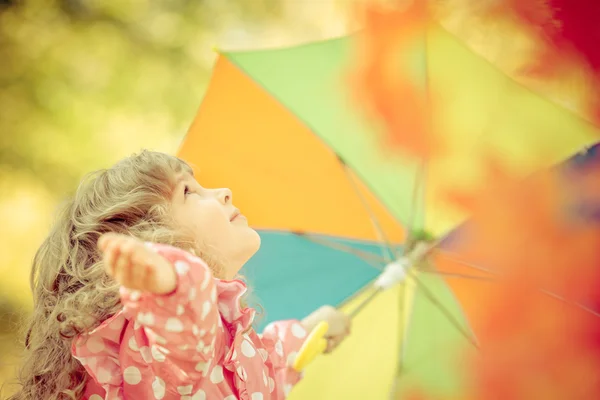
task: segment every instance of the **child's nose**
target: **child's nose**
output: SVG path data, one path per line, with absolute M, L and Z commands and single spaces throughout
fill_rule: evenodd
M 227 188 L 223 188 L 218 190 L 218 197 L 220 202 L 225 205 L 230 204 L 232 201 L 232 193 L 230 189 Z

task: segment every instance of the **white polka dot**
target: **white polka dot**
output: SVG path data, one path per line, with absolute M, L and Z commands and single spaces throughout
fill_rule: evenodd
M 275 349 L 277 353 L 279 356 L 283 356 L 283 345 L 281 341 L 282 340 L 278 340 L 275 346 Z
M 159 335 L 155 334 L 152 335 L 154 341 L 159 344 L 164 345 L 168 344 L 167 343 L 166 339 Z
M 142 325 L 147 326 L 153 326 L 155 322 L 155 320 L 154 315 L 150 312 L 145 313 L 141 312 L 140 312 L 137 317 L 137 321 Z
M 306 335 L 306 330 L 300 325 L 296 323 L 294 323 L 291 328 L 291 333 L 297 338 L 301 339 L 305 337 Z
M 140 371 L 137 367 L 133 366 L 130 366 L 125 369 L 123 373 L 123 378 L 127 384 L 132 385 L 137 385 L 142 380 L 142 376 Z
M 182 261 L 176 261 L 175 264 L 175 268 L 177 272 L 179 275 L 183 275 L 187 273 L 189 270 L 189 266 L 186 262 Z
M 157 346 L 157 349 L 162 353 L 166 355 L 170 354 L 170 350 L 168 350 L 168 349 L 161 346 Z
M 234 348 L 231 359 L 234 360 L 237 358 L 237 353 L 235 349 Z
M 197 343 L 196 347 L 196 351 L 200 352 L 204 350 L 205 346 L 204 342 L 201 340 Z
M 91 353 L 98 353 L 104 350 L 105 348 L 104 342 L 102 338 L 92 337 L 87 341 L 86 345 L 88 349 Z
M 192 397 L 191 400 L 206 400 L 206 394 L 203 389 L 199 389 Z
M 155 300 L 156 304 L 161 307 L 164 307 L 165 304 L 163 299 L 159 297 L 156 297 Z
M 251 395 L 251 400 L 263 400 L 264 397 L 262 393 L 260 392 L 256 392 Z
M 161 352 L 157 346 L 153 345 L 151 349 L 152 356 L 156 361 L 160 362 L 164 362 L 166 358 L 164 354 Z
M 213 325 L 210 330 L 210 333 L 211 335 L 215 333 L 216 329 L 217 326 L 215 325 Z
M 287 397 L 290 393 L 293 387 L 291 384 L 285 384 L 284 387 L 284 392 Z
M 188 395 L 192 393 L 193 385 L 190 385 L 186 386 L 178 386 L 177 389 L 178 393 L 182 395 Z
M 141 327 L 140 323 L 139 323 L 136 318 L 136 321 L 134 323 L 134 329 L 137 330 Z
M 152 362 L 152 357 L 150 348 L 148 346 L 144 346 L 140 348 L 140 352 L 143 360 L 144 360 L 144 362 L 148 364 L 148 363 Z
M 264 370 L 262 371 L 263 375 L 263 381 L 265 386 L 267 386 L 268 385 L 267 376 Z
M 184 328 L 183 323 L 177 318 L 172 317 L 168 319 L 166 323 L 165 328 L 167 332 L 178 333 L 179 333 L 183 332 Z
M 216 365 L 213 369 L 210 375 L 210 381 L 214 384 L 218 384 L 222 382 L 224 380 L 223 371 L 222 367 L 220 365 Z
M 268 383 L 269 389 L 271 393 L 274 391 L 275 384 L 274 380 L 270 377 L 268 377 Z
M 206 333 L 206 330 L 204 329 L 200 329 L 199 334 L 199 336 L 203 337 Z
M 216 302 L 217 298 L 217 291 L 216 286 L 212 286 L 214 287 L 211 290 L 211 295 L 210 297 L 212 302 Z
M 129 299 L 134 302 L 139 300 L 141 296 L 141 292 L 136 290 L 131 290 L 129 294 Z
M 247 379 L 247 374 L 245 369 L 241 366 L 237 368 L 237 373 L 241 380 L 246 381 Z
M 263 361 L 266 361 L 268 358 L 268 353 L 265 349 L 260 348 L 258 351 Z
M 156 377 L 152 383 L 152 387 L 154 394 L 155 399 L 160 400 L 165 396 L 166 389 L 164 380 L 158 377 Z
M 183 306 L 184 305 L 178 304 L 176 308 L 176 315 L 179 316 L 183 315 L 185 311 L 185 310 Z
M 237 397 L 234 395 L 230 395 L 226 397 L 225 396 L 224 400 L 237 400 Z
M 183 351 L 189 350 L 190 346 L 189 344 L 182 344 L 184 345 L 179 345 L 178 348 L 179 349 Z
M 189 295 L 188 297 L 190 301 L 191 301 L 195 300 L 196 296 L 196 289 L 197 288 L 194 287 L 190 288 Z
M 94 394 L 89 397 L 89 400 L 104 400 L 104 398 L 97 394 Z
M 197 325 L 193 324 L 192 327 L 192 332 L 194 336 L 198 336 L 199 334 L 199 329 Z
M 207 272 L 205 274 L 202 282 L 200 288 L 202 291 L 206 290 L 212 278 L 211 274 Z
M 245 356 L 250 358 L 255 356 L 256 352 L 254 348 L 251 343 L 247 340 L 243 340 L 241 347 L 241 350 L 244 355 Z
M 202 373 L 203 377 L 206 377 L 208 374 L 209 364 L 210 366 L 209 362 L 200 362 L 196 364 L 195 369 L 197 371 Z
M 97 368 L 97 359 L 95 356 L 94 358 L 90 358 L 86 359 L 86 365 L 89 366 L 89 369 L 94 370 Z
M 296 352 L 292 352 L 288 354 L 287 359 L 287 365 L 291 367 L 293 364 L 296 358 L 298 353 Z
M 138 351 L 140 350 L 137 344 L 137 342 L 134 336 L 133 336 L 129 339 L 128 344 L 129 348 L 134 351 Z
M 275 326 L 272 322 L 271 324 L 268 324 L 263 330 L 263 334 L 268 333 L 272 334 L 275 333 Z
M 209 301 L 205 301 L 203 304 L 202 308 L 201 319 L 207 318 L 206 317 L 210 311 L 211 307 L 211 302 Z
M 111 377 L 111 372 L 108 370 L 104 368 L 98 368 L 96 376 L 98 383 L 103 384 L 107 383 L 110 381 Z

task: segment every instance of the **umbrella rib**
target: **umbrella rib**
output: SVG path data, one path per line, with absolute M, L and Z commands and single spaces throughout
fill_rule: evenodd
M 318 244 L 337 250 L 339 250 L 354 255 L 373 267 L 379 270 L 383 270 L 383 264 L 386 260 L 382 256 L 354 248 L 350 246 L 320 237 L 315 236 L 300 232 L 295 232 L 296 235 Z
M 497 276 L 500 276 L 500 274 L 488 268 L 482 267 L 466 261 L 456 257 L 456 253 L 440 248 L 436 249 L 438 253 L 441 253 L 450 260 L 458 263 L 472 269 L 489 274 Z
M 451 324 L 476 348 L 479 349 L 479 345 L 474 337 L 465 329 L 461 325 L 445 306 L 445 305 L 438 300 L 424 283 L 420 281 L 417 277 L 415 272 L 411 268 L 408 271 L 410 275 L 414 280 L 417 285 L 422 291 L 425 296 L 437 307 Z
M 582 310 L 591 314 L 596 317 L 600 318 L 600 313 L 580 303 L 568 300 L 568 299 L 555 293 L 542 288 L 539 288 L 538 290 L 549 297 L 553 298 L 558 301 L 564 302 L 565 304 L 574 306 Z
M 396 256 L 393 250 L 394 248 L 382 227 L 374 212 L 369 205 L 365 198 L 360 191 L 355 181 L 351 175 L 348 165 L 339 157 L 338 158 L 339 162 L 341 163 L 346 176 L 355 192 L 369 215 L 370 220 L 381 243 L 381 247 L 383 255 L 388 263 L 392 261 Z
M 490 277 L 485 277 L 465 274 L 448 272 L 447 271 L 431 270 L 424 270 L 420 272 L 431 274 L 443 276 L 451 278 L 460 278 L 473 280 L 490 281 L 497 281 L 497 279 Z
M 412 242 L 414 233 L 415 218 L 417 207 L 417 202 L 420 184 L 424 178 L 425 166 L 425 162 L 422 160 L 416 173 L 415 182 L 412 195 L 410 212 L 408 217 L 409 219 L 407 227 L 407 237 L 404 243 L 408 244 Z M 403 254 L 407 251 L 406 246 L 404 246 L 402 253 Z
M 546 289 L 538 287 L 537 290 L 546 295 L 557 300 L 576 307 L 593 315 L 596 317 L 600 318 L 600 312 L 596 311 L 589 307 L 585 305 L 568 299 L 556 293 Z M 498 273 L 486 268 L 480 267 L 455 257 L 449 257 L 444 255 L 453 261 L 457 262 L 467 267 L 471 268 L 494 275 L 497 279 L 488 279 L 490 280 L 499 281 L 502 276 Z M 487 279 L 484 277 L 479 277 L 482 279 Z
M 395 378 L 392 384 L 391 393 L 391 398 L 395 398 L 398 390 L 399 379 L 403 376 L 406 371 L 404 360 L 406 352 L 408 323 L 405 306 L 409 291 L 405 281 L 400 289 L 398 319 L 398 329 L 400 333 L 398 340 L 398 355 L 395 370 Z

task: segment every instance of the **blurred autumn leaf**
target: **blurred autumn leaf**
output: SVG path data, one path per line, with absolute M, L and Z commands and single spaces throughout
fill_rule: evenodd
M 60 0 L 0 0 L 0 221 L 0 354 L 0 382 L 12 372 L 17 351 L 15 331 L 20 317 L 26 313 L 31 303 L 28 281 L 30 263 L 36 249 L 48 231 L 56 205 L 75 188 L 82 174 L 108 165 L 144 147 L 173 153 L 193 117 L 206 86 L 215 55 L 211 48 L 213 44 L 234 48 L 269 46 L 319 39 L 344 32 L 343 10 L 351 8 L 352 2 L 336 0 L 301 2 L 290 0 Z

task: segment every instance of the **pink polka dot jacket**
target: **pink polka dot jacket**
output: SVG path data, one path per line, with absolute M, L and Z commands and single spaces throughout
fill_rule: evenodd
M 90 377 L 84 398 L 91 400 L 135 399 L 222 400 L 248 399 L 253 400 L 283 400 L 300 377 L 290 366 L 306 335 L 304 328 L 295 320 L 275 322 L 266 327 L 262 335 L 257 334 L 252 327 L 255 309 L 241 307 L 240 299 L 246 290 L 245 284 L 239 280 L 227 281 L 216 279 L 203 261 L 187 252 L 166 245 L 149 245 L 172 263 L 178 275 L 178 285 L 173 294 L 161 296 L 121 288 L 122 310 L 92 331 L 75 339 L 72 346 L 72 354 L 82 363 Z

